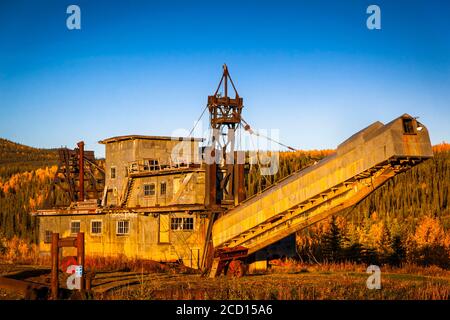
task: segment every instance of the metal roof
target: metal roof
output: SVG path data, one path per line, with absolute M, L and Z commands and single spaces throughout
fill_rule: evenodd
M 181 137 L 159 136 L 155 136 L 135 135 L 126 135 L 122 136 L 118 136 L 109 138 L 99 141 L 100 144 L 105 144 L 122 141 L 129 140 L 157 140 L 176 141 L 201 141 L 205 140 L 203 138 L 185 137 Z

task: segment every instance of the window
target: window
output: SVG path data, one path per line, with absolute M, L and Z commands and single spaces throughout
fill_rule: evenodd
M 117 227 L 116 234 L 119 235 L 127 235 L 129 232 L 129 221 L 127 220 L 121 220 L 117 222 Z
M 80 221 L 71 221 L 70 228 L 71 233 L 74 234 L 79 233 L 80 231 Z
M 182 230 L 182 218 L 171 218 L 171 230 Z
M 144 162 L 144 170 L 147 171 L 152 171 L 159 170 L 160 168 L 158 160 L 150 159 L 145 159 Z
M 144 195 L 147 196 L 151 196 L 155 195 L 155 184 L 153 183 L 149 184 L 144 184 Z
M 192 218 L 183 218 L 183 230 L 193 230 L 194 228 L 194 219 Z
M 194 228 L 194 218 L 172 218 L 171 221 L 171 230 L 193 230 Z
M 147 159 L 148 169 L 148 170 L 152 171 L 157 170 L 159 170 L 159 165 L 158 160 L 150 159 L 148 161 Z
M 110 177 L 111 179 L 115 179 L 116 177 L 116 167 L 111 167 L 110 170 Z
M 414 123 L 412 118 L 403 118 L 403 125 L 404 133 L 407 134 L 413 134 L 417 133 L 415 131 Z
M 102 221 L 100 220 L 95 220 L 91 221 L 91 233 L 94 234 L 101 234 L 102 232 Z
M 166 195 L 166 182 L 161 182 L 160 185 L 160 195 Z
M 52 241 L 52 233 L 54 232 L 47 230 L 46 229 L 44 236 L 44 243 L 51 243 Z

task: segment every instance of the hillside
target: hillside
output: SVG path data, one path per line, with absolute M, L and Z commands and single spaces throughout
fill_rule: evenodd
M 36 169 L 57 164 L 58 156 L 56 149 L 39 149 L 12 142 L 8 140 L 0 138 L 0 179 L 6 179 L 17 173 L 36 170 Z
M 30 240 L 35 240 L 37 227 L 35 219 L 29 216 L 28 212 L 38 206 L 42 206 L 49 191 L 56 167 L 58 156 L 56 149 L 39 149 L 12 142 L 8 140 L 0 138 L 0 234 L 9 238 L 15 235 Z

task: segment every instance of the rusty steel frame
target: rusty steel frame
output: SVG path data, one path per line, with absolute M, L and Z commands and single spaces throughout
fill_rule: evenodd
M 95 161 L 95 156 L 93 151 L 86 151 L 84 148 L 85 145 L 83 141 L 79 141 L 75 149 L 62 148 L 58 149 L 59 159 L 58 171 L 57 171 L 53 180 L 53 185 L 58 187 L 62 190 L 67 193 L 71 202 L 83 201 L 91 197 L 98 199 L 100 192 L 99 187 L 102 189 L 101 183 L 105 181 L 105 172 Z M 90 182 L 86 186 L 86 181 Z M 95 174 L 97 171 L 97 177 Z
M 77 143 L 77 145 L 79 149 L 78 153 L 79 165 L 79 196 L 78 200 L 83 202 L 85 198 L 84 193 L 84 145 L 85 145 L 83 141 L 81 141 Z
M 248 250 L 249 249 L 242 246 L 238 246 L 230 248 L 220 248 L 215 250 L 211 268 L 210 270 L 209 277 L 212 278 L 219 276 L 223 272 L 228 273 L 228 267 L 232 262 L 237 261 L 241 261 L 242 264 L 244 264 L 243 260 L 249 255 Z
M 243 99 L 239 95 L 228 71 L 228 68 L 224 63 L 223 68 L 223 73 L 218 86 L 214 94 L 208 97 L 208 101 L 207 105 L 210 116 L 210 126 L 213 131 L 212 138 L 212 146 L 205 151 L 211 153 L 211 158 L 217 160 L 212 164 L 208 164 L 206 170 L 206 196 L 205 203 L 208 208 L 213 210 L 215 206 L 229 207 L 237 204 L 245 198 L 244 186 L 244 174 L 239 170 L 235 170 L 237 155 L 235 148 L 235 137 L 234 132 L 241 123 L 241 115 L 243 107 Z M 234 98 L 228 97 L 228 82 L 230 82 L 235 94 Z M 224 91 L 224 96 L 219 96 L 219 91 L 222 86 Z M 227 159 L 227 154 L 234 158 L 232 162 Z M 223 165 L 218 165 L 217 161 L 223 162 Z M 221 136 L 223 137 L 224 142 L 219 141 Z M 222 159 L 217 159 L 219 154 Z
M 52 263 L 51 268 L 51 297 L 54 301 L 58 299 L 59 283 L 59 260 L 60 248 L 69 247 L 75 247 L 77 250 L 77 263 L 82 266 L 83 273 L 81 279 L 80 291 L 84 291 L 86 288 L 90 289 L 90 283 L 86 284 L 85 269 L 85 251 L 84 232 L 78 232 L 76 237 L 59 238 L 59 233 L 52 233 L 51 252 L 51 259 Z

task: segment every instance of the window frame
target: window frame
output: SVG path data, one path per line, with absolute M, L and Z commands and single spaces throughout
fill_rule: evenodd
M 194 229 L 194 217 L 184 217 L 183 220 L 183 230 L 188 231 L 193 231 Z M 190 223 L 186 222 L 186 220 L 192 221 Z M 185 228 L 185 226 L 190 226 L 190 228 Z
M 44 238 L 43 240 L 45 244 L 51 244 L 52 242 L 52 236 L 53 232 L 50 230 L 45 230 L 44 233 Z
M 110 169 L 110 178 L 111 180 L 115 180 L 117 177 L 117 167 L 115 166 L 111 166 Z M 112 172 L 114 171 L 114 178 Z
M 143 186 L 144 197 L 152 197 L 156 195 L 156 184 L 152 182 L 150 183 L 144 183 Z M 147 185 L 148 187 L 153 186 L 153 193 L 146 194 L 148 193 L 146 193 L 146 189 Z M 151 187 L 150 190 L 148 191 L 151 191 Z
M 116 223 L 116 236 L 125 236 L 129 235 L 130 229 L 130 220 L 123 219 L 121 220 L 117 220 Z M 125 232 L 119 232 L 120 227 L 119 226 L 120 223 L 124 223 L 126 222 L 127 224 L 127 231 Z M 122 228 L 124 228 L 123 225 Z
M 71 220 L 70 223 L 70 234 L 73 235 L 77 234 L 77 233 L 81 232 L 81 220 Z M 77 232 L 73 232 L 73 227 L 71 226 L 75 223 L 78 223 L 79 227 L 78 225 L 78 230 Z
M 194 231 L 195 229 L 195 221 L 194 217 L 171 217 L 170 224 L 170 230 L 173 231 Z M 188 219 L 191 219 L 192 222 L 187 222 Z M 186 228 L 186 226 L 190 226 L 190 228 Z
M 101 236 L 103 233 L 103 220 L 98 219 L 94 219 L 90 221 L 90 234 L 94 236 Z M 99 222 L 100 224 L 100 232 L 93 232 L 93 224 Z
M 411 118 L 406 118 L 406 117 L 402 119 L 403 133 L 403 134 L 408 135 L 416 135 L 417 133 L 417 123 L 415 123 L 415 119 Z
M 171 217 L 170 220 L 170 230 L 173 231 L 182 231 L 183 222 L 183 218 L 181 217 Z
M 155 171 L 159 170 L 160 166 L 158 159 L 148 158 L 149 159 L 144 159 L 144 171 Z
M 162 181 L 161 183 L 160 181 L 160 196 L 166 196 L 167 194 L 167 183 L 166 181 Z M 164 189 L 164 193 L 163 192 Z M 164 185 L 164 188 L 163 187 Z

